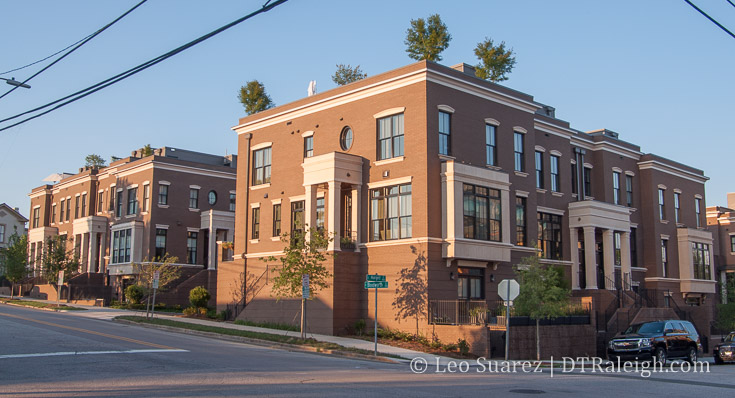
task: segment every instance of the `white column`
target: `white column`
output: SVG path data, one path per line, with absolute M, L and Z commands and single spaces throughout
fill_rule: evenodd
M 585 256 L 585 263 L 586 289 L 597 289 L 597 270 L 595 246 L 595 227 L 583 227 Z
M 304 221 L 305 226 L 302 226 L 305 236 L 305 240 L 309 241 L 311 236 L 310 237 L 309 228 L 315 228 L 316 218 L 316 200 L 317 190 L 315 186 L 311 185 L 305 185 L 305 198 Z
M 361 185 L 354 185 L 351 192 L 352 208 L 351 221 L 353 234 L 355 241 L 355 249 L 358 253 L 360 251 L 359 244 L 361 242 L 361 238 L 360 234 L 361 228 L 360 222 L 361 218 L 360 216 L 361 212 L 361 200 L 362 194 Z
M 106 243 L 107 241 L 105 233 L 101 233 L 99 238 L 100 242 L 99 244 L 98 263 L 98 272 L 103 273 L 106 271 L 105 263 L 104 258 L 105 260 Z
M 621 278 L 623 285 L 623 289 L 627 290 L 630 288 L 632 281 L 631 258 L 630 245 L 630 232 L 622 232 L 621 235 Z
M 571 272 L 572 290 L 580 290 L 579 272 L 580 264 L 579 264 L 578 233 L 578 228 L 571 227 L 570 230 L 571 262 L 572 262 Z
M 610 282 L 606 281 L 606 285 L 605 288 L 610 288 L 615 289 L 614 260 L 614 231 L 609 229 L 604 229 L 602 236 L 603 250 L 603 254 L 604 274 L 609 281 Z M 607 286 L 607 282 L 611 284 L 611 286 Z
M 87 258 L 87 272 L 91 273 L 95 272 L 95 263 L 97 244 L 97 234 L 94 232 L 89 232 L 89 244 Z
M 340 203 L 339 205 L 341 188 L 340 182 L 330 181 L 328 184 L 328 201 L 327 228 L 328 234 L 332 239 L 328 245 L 328 250 L 339 250 L 340 234 L 339 228 L 340 214 Z

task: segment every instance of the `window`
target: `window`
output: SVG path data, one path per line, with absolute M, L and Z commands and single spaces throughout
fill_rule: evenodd
M 33 211 L 33 217 L 32 224 L 32 228 L 37 228 L 39 227 L 40 217 L 40 208 L 34 208 Z
M 304 231 L 304 225 L 305 221 L 304 217 L 305 201 L 297 201 L 291 203 L 291 232 L 292 236 L 298 234 L 302 234 Z M 279 227 L 280 230 L 280 224 Z
M 525 170 L 524 163 L 524 135 L 518 132 L 514 132 L 514 170 L 517 171 L 522 172 Z
M 626 175 L 625 180 L 626 178 L 626 202 L 628 207 L 632 207 L 633 205 L 633 177 L 629 175 Z
M 236 211 L 236 193 L 231 192 L 229 195 L 229 210 L 232 211 Z
M 527 199 L 523 197 L 516 197 L 516 245 L 521 246 L 526 246 L 526 203 Z
M 66 203 L 66 214 L 65 221 L 69 221 L 71 214 L 71 198 L 67 198 Z
M 658 192 L 658 198 L 659 216 L 660 220 L 664 220 L 665 218 L 664 196 L 665 190 L 659 187 Z
M 251 239 L 255 240 L 259 239 L 260 221 L 260 209 L 261 208 L 257 207 L 252 209 L 252 220 Z
M 143 197 L 142 210 L 145 212 L 149 211 L 150 190 L 150 186 L 151 185 L 147 184 L 143 186 Z
M 158 261 L 164 258 L 167 252 L 166 248 L 167 242 L 167 229 L 158 228 L 156 229 L 155 248 L 155 256 Z
M 52 207 L 51 219 L 51 223 L 55 223 L 56 221 L 56 216 L 57 208 L 56 204 L 53 204 Z
M 693 263 L 694 279 L 707 280 L 711 280 L 710 253 L 709 245 L 701 243 L 692 242 Z
M 379 241 L 406 238 L 412 237 L 412 193 L 410 184 L 378 188 L 370 191 L 371 204 L 370 215 L 370 241 Z
M 208 204 L 211 206 L 215 205 L 217 201 L 217 195 L 216 191 L 212 190 L 210 190 L 208 194 Z
M 701 199 L 699 198 L 695 198 L 695 205 L 696 223 L 696 227 L 699 228 L 701 227 Z
M 463 222 L 464 238 L 473 239 L 495 241 L 501 241 L 501 212 L 500 191 L 496 189 L 492 189 L 484 187 L 467 184 L 463 184 Z
M 540 251 L 540 256 L 547 259 L 558 260 L 562 260 L 561 229 L 561 216 L 552 214 L 538 212 L 538 242 Z
M 631 265 L 633 267 L 638 267 L 637 246 L 637 228 L 631 228 L 630 235 L 630 241 L 629 248 L 630 246 Z
M 103 212 L 104 207 L 103 204 L 104 196 L 104 192 L 100 192 L 98 193 L 97 204 L 97 212 L 99 213 Z
M 131 243 L 132 229 L 124 229 L 124 230 L 113 231 L 112 246 L 112 263 L 125 263 L 131 261 Z
M 66 200 L 62 199 L 60 201 L 60 207 L 59 222 L 63 222 L 65 217 L 65 201 Z
M 666 278 L 668 274 L 667 271 L 668 256 L 668 252 L 667 248 L 668 240 L 664 239 L 661 239 L 661 249 L 662 271 L 662 277 Z
M 269 147 L 254 151 L 253 156 L 253 166 L 252 185 L 257 185 L 266 184 L 271 182 L 271 148 Z
M 613 203 L 617 205 L 621 205 L 621 197 L 620 176 L 620 172 L 613 172 Z
M 484 299 L 484 269 L 476 268 L 458 267 L 457 271 L 458 275 L 457 282 L 458 280 L 458 299 L 479 300 Z
M 127 215 L 132 215 L 137 214 L 138 210 L 137 188 L 128 188 L 127 192 L 128 196 L 128 200 Z
M 303 157 L 306 158 L 312 157 L 314 155 L 313 150 L 313 136 L 307 136 L 309 137 L 304 137 L 304 152 Z
M 322 196 L 322 198 L 316 198 L 316 229 L 320 232 L 324 232 L 325 216 L 325 200 Z
M 281 204 L 274 204 L 273 207 L 273 217 L 272 236 L 276 237 L 281 235 Z
M 117 200 L 116 209 L 116 217 L 120 218 L 122 216 L 123 210 L 123 197 L 122 190 L 118 190 L 116 196 L 116 202 Z
M 622 262 L 621 249 L 621 233 L 619 232 L 614 232 L 614 265 L 619 266 L 621 266 Z
M 571 172 L 572 192 L 574 194 L 578 194 L 578 169 L 576 164 L 572 162 L 571 167 Z
M 79 218 L 80 210 L 80 196 L 75 196 L 75 204 L 74 219 L 78 219 Z
M 735 235 L 730 235 L 730 240 L 731 252 L 735 253 Z
M 584 192 L 584 196 L 592 196 L 591 183 L 591 179 L 592 169 L 588 167 L 583 167 L 583 176 Z
M 168 194 L 169 186 L 167 185 L 159 185 L 159 189 L 158 202 L 159 205 L 167 205 L 168 203 Z
M 396 157 L 403 156 L 404 152 L 404 114 L 398 114 L 386 118 L 378 119 L 378 160 L 390 159 Z
M 199 194 L 199 189 L 195 188 L 190 188 L 189 207 L 189 208 L 193 209 L 197 209 L 199 208 L 198 204 Z
M 681 194 L 675 191 L 674 196 L 674 204 L 675 214 L 674 212 L 675 217 L 675 221 L 676 223 L 680 223 L 680 198 Z
M 496 126 L 488 124 L 486 124 L 486 165 L 497 166 L 497 156 L 496 133 Z
M 352 145 L 353 139 L 353 133 L 350 127 L 344 127 L 341 133 L 340 138 L 340 143 L 341 149 L 346 151 L 350 149 Z
M 536 184 L 536 188 L 542 189 L 544 188 L 543 159 L 543 152 L 535 151 L 535 168 Z
M 551 192 L 560 192 L 560 178 L 559 169 L 560 157 L 555 155 L 550 155 L 550 174 Z
M 0 243 L 4 243 L 5 241 L 5 225 L 0 224 Z
M 451 151 L 451 142 L 450 138 L 451 134 L 451 117 L 449 113 L 440 111 L 439 114 L 439 154 L 444 155 L 450 155 Z
M 87 194 L 82 194 L 81 199 L 81 217 L 85 217 L 87 214 Z
M 187 234 L 187 264 L 196 264 L 197 258 L 197 243 L 198 233 L 189 231 Z

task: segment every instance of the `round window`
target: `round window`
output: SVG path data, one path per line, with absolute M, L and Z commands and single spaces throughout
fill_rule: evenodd
M 212 190 L 212 191 L 209 192 L 208 197 L 208 202 L 210 205 L 214 205 L 215 204 L 217 200 L 217 196 L 216 192 Z
M 340 142 L 342 150 L 346 151 L 350 149 L 352 145 L 353 141 L 353 134 L 352 129 L 348 126 L 344 127 L 341 133 Z

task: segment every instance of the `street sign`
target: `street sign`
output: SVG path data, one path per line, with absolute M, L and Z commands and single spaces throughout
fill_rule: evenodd
M 58 285 L 63 285 L 64 281 L 64 270 L 60 270 L 59 272 L 58 270 Z
M 159 287 L 160 271 L 155 271 L 153 275 L 153 279 L 152 284 L 153 289 L 158 289 Z
M 367 274 L 366 277 L 366 281 L 369 281 L 382 282 L 386 281 L 386 276 L 384 275 L 372 274 Z
M 375 288 L 388 288 L 388 282 L 386 281 L 366 281 L 365 283 L 364 281 L 364 286 L 366 289 Z
M 498 288 L 498 293 L 502 300 L 506 301 L 510 300 L 514 300 L 519 294 L 519 284 L 515 280 L 511 279 L 504 279 L 499 283 Z
M 309 275 L 307 274 L 303 274 L 302 277 L 302 298 L 307 299 L 308 299 L 310 295 L 309 284 Z

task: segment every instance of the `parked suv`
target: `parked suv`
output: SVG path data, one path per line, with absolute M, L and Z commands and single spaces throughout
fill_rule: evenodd
M 607 351 L 608 360 L 616 362 L 618 358 L 622 360 L 655 360 L 664 365 L 669 358 L 682 358 L 691 363 L 695 363 L 702 348 L 699 336 L 692 322 L 677 320 L 669 320 L 636 324 L 632 325 L 620 335 L 609 341 Z

